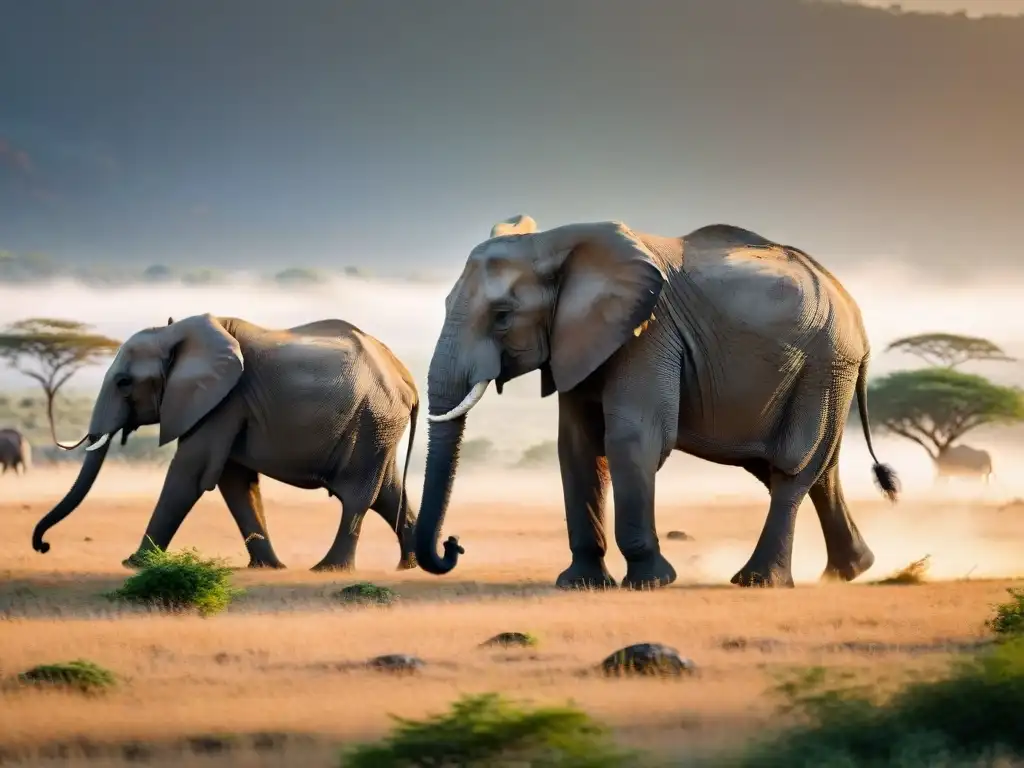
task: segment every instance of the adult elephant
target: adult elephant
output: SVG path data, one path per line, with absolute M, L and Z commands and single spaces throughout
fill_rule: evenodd
M 655 475 L 673 449 L 749 471 L 771 491 L 769 511 L 755 551 L 731 581 L 739 585 L 792 586 L 791 562 L 795 517 L 800 502 L 810 494 L 828 545 L 824 577 L 850 581 L 873 565 L 874 557 L 848 513 L 837 471 L 843 427 L 855 393 L 868 446 L 874 458 L 865 403 L 869 346 L 858 305 L 835 278 L 806 253 L 734 226 L 709 225 L 680 238 L 638 234 L 620 222 L 578 223 L 540 232 L 531 217 L 519 216 L 494 226 L 489 239 L 474 248 L 446 301 L 446 317 L 428 370 L 429 447 L 415 551 L 421 568 L 436 575 L 451 571 L 463 550 L 454 536 L 445 541 L 443 558 L 436 549 L 454 478 L 467 413 L 479 402 L 491 380 L 498 386 L 535 369 L 541 371 L 541 396 L 559 393 L 558 450 L 572 562 L 556 579 L 562 588 L 615 585 L 605 566 L 604 505 L 610 475 L 614 489 L 616 542 L 628 565 L 623 587 L 665 586 L 677 578 L 672 565 L 661 555 L 655 524 Z M 874 460 L 875 481 L 892 501 L 899 490 L 896 472 Z
M 12 428 L 0 429 L 0 464 L 4 475 L 11 467 L 18 476 L 27 471 L 31 466 L 31 447 L 28 441 L 20 431 Z
M 240 319 L 203 314 L 140 331 L 123 343 L 105 376 L 92 413 L 88 434 L 78 444 L 90 441 L 83 467 L 66 497 L 35 526 L 33 547 L 44 554 L 50 548 L 42 536 L 83 502 L 101 468 L 112 437 L 120 431 L 122 444 L 141 425 L 160 424 L 160 445 L 178 440 L 161 492 L 139 548 L 124 564 L 138 566 L 140 554 L 154 545 L 165 550 L 188 513 L 203 493 L 218 487 L 244 539 L 252 567 L 283 567 L 270 543 L 258 484 L 260 474 L 303 489 L 325 488 L 344 505 L 340 526 L 332 547 L 314 569 L 352 569 L 362 519 L 369 508 L 380 514 L 397 534 L 401 551 L 399 568 L 414 568 L 413 539 L 415 513 L 404 491 L 405 475 L 399 476 L 396 461 L 398 444 L 407 424 L 411 427 L 404 471 L 413 445 L 419 401 L 416 385 L 409 371 L 383 343 L 344 320 L 325 320 L 282 330 L 270 330 Z
M 989 484 L 993 469 L 991 457 L 987 451 L 980 449 L 976 449 L 964 444 L 947 447 L 933 459 L 936 470 L 935 481 L 944 480 L 954 477 L 965 477 L 983 480 L 984 484 Z

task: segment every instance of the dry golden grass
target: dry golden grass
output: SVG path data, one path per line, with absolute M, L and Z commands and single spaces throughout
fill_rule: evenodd
M 1024 517 L 990 505 L 938 510 L 908 501 L 895 508 L 876 501 L 858 502 L 853 512 L 880 561 L 857 585 L 802 585 L 791 591 L 743 591 L 724 584 L 754 546 L 767 500 L 731 504 L 671 501 L 658 507 L 664 550 L 680 572 L 679 584 L 656 593 L 565 594 L 552 589 L 553 578 L 568 560 L 561 504 L 502 503 L 457 497 L 444 532 L 459 534 L 467 551 L 458 569 L 447 578 L 391 570 L 399 555 L 391 532 L 372 514 L 364 526 L 355 575 L 319 575 L 305 570 L 324 554 L 338 525 L 339 506 L 324 493 L 304 493 L 269 484 L 266 493 L 271 536 L 289 571 L 238 573 L 234 580 L 248 591 L 226 613 L 208 619 L 165 616 L 114 606 L 100 596 L 128 575 L 118 563 L 136 547 L 155 502 L 156 488 L 121 497 L 101 489 L 47 538 L 54 547 L 45 557 L 30 550 L 31 529 L 67 486 L 63 475 L 19 502 L 8 501 L 17 484 L 0 484 L 0 662 L 6 676 L 40 663 L 85 657 L 117 672 L 125 680 L 114 692 L 95 698 L 55 692 L 0 692 L 0 749 L 42 766 L 50 754 L 100 767 L 134 764 L 146 753 L 152 765 L 333 765 L 338 743 L 375 737 L 388 729 L 388 713 L 412 717 L 442 710 L 461 693 L 495 691 L 540 702 L 574 701 L 616 728 L 625 742 L 673 751 L 713 746 L 764 726 L 775 702 L 765 694 L 781 669 L 814 664 L 861 669 L 872 675 L 936 668 L 955 652 L 983 639 L 991 604 L 1004 599 L 1011 572 L 993 579 L 992 564 L 1020 551 Z M 699 677 L 670 681 L 607 680 L 583 673 L 620 646 L 642 641 L 667 642 L 698 662 Z M 208 494 L 192 513 L 173 543 L 245 563 L 240 537 L 218 494 Z M 390 586 L 401 596 L 393 608 L 345 607 L 329 596 L 343 585 L 365 579 Z M 428 665 L 419 676 L 401 678 L 345 665 L 395 651 L 419 655 Z M 825 564 L 815 517 L 809 505 L 800 516 L 798 573 L 814 574 Z M 931 552 L 930 582 L 910 587 L 868 585 L 868 581 Z M 541 641 L 530 649 L 479 649 L 477 644 L 500 631 L 529 631 Z M 663 541 L 672 527 L 690 532 L 695 541 Z M 958 531 L 944 551 L 935 529 Z M 623 560 L 613 551 L 608 564 L 621 577 Z M 971 569 L 970 561 L 985 578 L 957 579 Z

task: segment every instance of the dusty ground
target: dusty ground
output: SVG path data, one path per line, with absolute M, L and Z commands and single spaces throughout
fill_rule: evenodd
M 956 650 L 982 639 L 991 604 L 1003 598 L 1017 564 L 1023 576 L 1024 510 L 999 511 L 993 502 L 905 500 L 895 509 L 871 497 L 855 502 L 854 515 L 879 558 L 876 567 L 857 584 L 820 587 L 813 582 L 825 559 L 813 509 L 802 510 L 797 545 L 797 590 L 744 592 L 725 584 L 750 552 L 762 523 L 766 499 L 697 499 L 674 492 L 658 504 L 663 548 L 680 573 L 680 583 L 658 593 L 563 594 L 550 585 L 569 557 L 556 479 L 537 481 L 542 492 L 521 495 L 520 503 L 490 501 L 488 480 L 459 485 L 444 533 L 457 533 L 468 551 L 451 577 L 393 572 L 398 547 L 379 517 L 366 518 L 355 575 L 316 575 L 305 570 L 324 554 L 338 525 L 339 507 L 323 493 L 302 492 L 269 483 L 265 489 L 271 534 L 288 571 L 238 573 L 236 581 L 248 591 L 227 613 L 205 620 L 116 610 L 99 595 L 127 576 L 118 563 L 136 547 L 156 499 L 155 474 L 108 467 L 88 502 L 47 537 L 53 548 L 45 557 L 30 549 L 31 528 L 68 486 L 71 475 L 38 469 L 30 479 L 0 478 L 0 672 L 7 676 L 39 663 L 88 657 L 127 678 L 119 690 L 99 698 L 31 692 L 0 692 L 0 762 L 17 758 L 36 764 L 86 762 L 91 766 L 154 765 L 335 765 L 338 744 L 375 737 L 388 729 L 388 714 L 415 716 L 441 710 L 461 693 L 493 690 L 540 702 L 573 700 L 615 727 L 625 742 L 677 752 L 710 748 L 765 726 L 776 702 L 766 693 L 786 668 L 818 664 L 859 669 L 876 677 L 941 666 Z M 672 682 L 607 680 L 580 674 L 619 647 L 639 641 L 665 642 L 695 659 L 702 675 Z M 193 546 L 241 565 L 246 560 L 239 536 L 218 494 L 208 494 L 186 522 L 172 546 Z M 363 578 L 396 588 L 401 604 L 387 609 L 341 607 L 330 595 L 340 587 Z M 344 664 L 391 652 L 416 653 L 429 663 L 424 672 L 411 679 L 343 668 Z M 938 582 L 916 587 L 884 587 L 867 583 L 924 554 L 931 554 Z M 477 644 L 499 631 L 533 632 L 541 640 L 536 650 L 482 651 Z M 694 541 L 664 541 L 671 528 L 688 531 Z M 618 578 L 625 568 L 615 551 L 608 564 Z

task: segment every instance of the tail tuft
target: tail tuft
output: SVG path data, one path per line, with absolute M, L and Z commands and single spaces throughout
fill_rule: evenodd
M 879 463 L 875 463 L 872 468 L 874 473 L 875 483 L 889 501 L 895 503 L 900 489 L 900 481 L 894 469 L 890 465 Z

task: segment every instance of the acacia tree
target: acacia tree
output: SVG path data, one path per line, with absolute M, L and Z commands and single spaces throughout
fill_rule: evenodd
M 898 351 L 913 355 L 932 365 L 954 368 L 969 361 L 995 361 L 1014 362 L 1014 358 L 1010 357 L 996 344 L 985 338 L 972 336 L 944 333 L 928 333 L 899 338 L 888 345 L 886 351 Z
M 53 405 L 58 393 L 74 374 L 84 367 L 98 362 L 118 349 L 120 341 L 92 332 L 89 325 L 74 321 L 52 318 L 30 318 L 13 323 L 0 334 L 0 359 L 17 371 L 39 383 L 46 397 L 48 417 L 52 440 L 59 445 L 55 432 Z
M 934 461 L 957 440 L 969 431 L 983 425 L 1008 424 L 1024 421 L 1024 392 L 1017 388 L 998 385 L 981 376 L 960 372 L 948 367 L 898 371 L 873 381 L 869 387 L 869 413 L 871 420 L 887 431 L 918 443 Z

